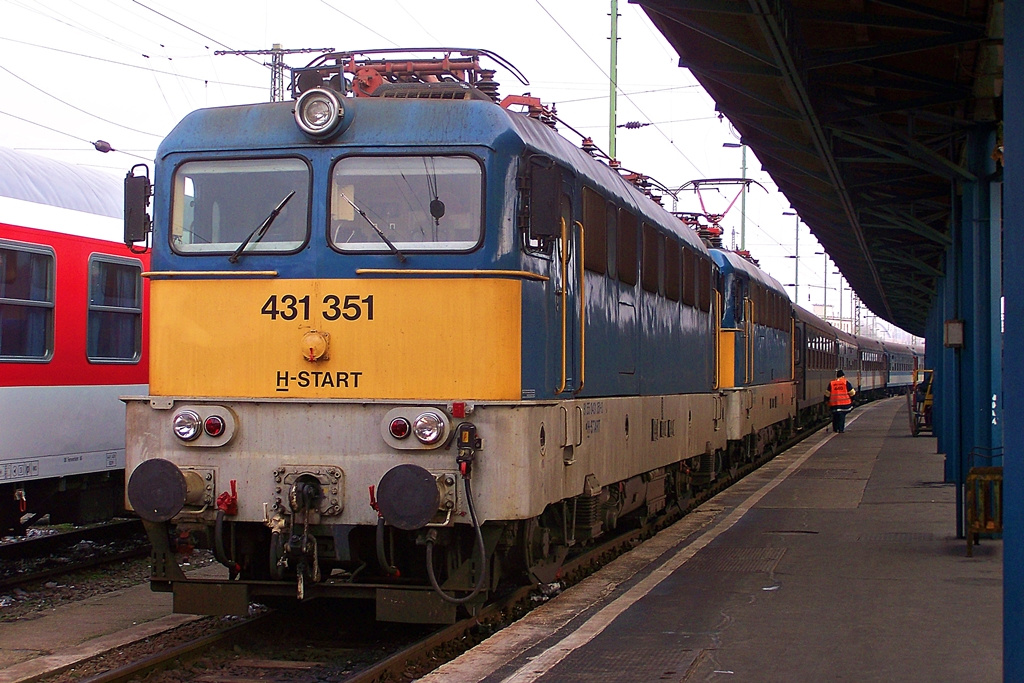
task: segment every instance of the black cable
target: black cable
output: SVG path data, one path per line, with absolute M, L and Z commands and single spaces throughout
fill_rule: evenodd
M 384 549 L 384 517 L 379 515 L 376 530 L 376 535 L 377 557 L 380 567 L 386 574 L 393 577 L 399 575 L 399 570 L 388 562 Z
M 213 550 L 215 559 L 221 564 L 229 569 L 229 577 L 232 581 L 237 577 L 240 567 L 235 561 L 227 557 L 224 547 L 224 518 L 225 514 L 223 510 L 218 510 L 215 521 Z
M 456 598 L 445 593 L 438 583 L 433 568 L 433 549 L 434 541 L 428 540 L 426 546 L 426 558 L 428 577 L 432 586 L 441 598 L 447 602 L 455 604 L 464 604 L 476 596 L 483 588 L 487 573 L 486 549 L 482 535 L 482 530 L 476 516 L 471 489 L 470 478 L 464 478 L 471 519 L 476 532 L 477 544 L 480 554 L 481 565 L 477 583 L 472 592 L 462 598 Z

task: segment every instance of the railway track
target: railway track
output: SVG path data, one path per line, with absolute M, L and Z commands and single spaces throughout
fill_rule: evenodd
M 149 553 L 149 544 L 139 520 L 131 519 L 95 525 L 47 535 L 37 536 L 0 545 L 0 590 L 23 585 L 97 566 L 145 556 Z
M 80 679 L 80 683 L 120 683 L 139 679 L 160 680 L 153 672 L 182 666 L 183 662 L 204 660 L 200 670 L 207 672 L 188 678 L 203 683 L 239 683 L 246 681 L 318 680 L 351 683 L 374 683 L 407 679 L 426 673 L 468 649 L 531 609 L 536 602 L 537 586 L 523 586 L 480 609 L 477 614 L 442 628 L 373 623 L 370 613 L 357 618 L 353 633 L 311 636 L 325 644 L 311 647 L 310 634 L 298 635 L 289 649 L 282 624 L 298 621 L 324 625 L 323 617 L 302 616 L 301 609 L 318 609 L 304 606 L 293 612 L 269 612 L 213 634 L 148 655 L 88 679 Z M 685 514 L 771 459 L 771 454 L 739 468 L 731 475 L 700 491 L 684 509 L 676 509 L 602 543 L 592 545 L 569 557 L 563 566 L 562 581 L 566 585 L 577 583 L 604 565 L 680 519 Z M 824 423 L 803 431 L 779 448 L 780 453 L 819 430 Z M 276 639 L 285 647 L 255 645 L 265 638 Z M 374 638 L 366 642 L 366 630 L 373 631 Z M 345 611 L 335 608 L 334 618 Z M 180 670 L 173 678 L 180 681 Z

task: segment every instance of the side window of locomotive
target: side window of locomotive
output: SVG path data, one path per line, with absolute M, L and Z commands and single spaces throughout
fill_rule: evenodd
M 696 287 L 697 277 L 696 256 L 692 250 L 684 246 L 683 248 L 682 279 L 683 277 L 682 300 L 684 304 L 691 307 L 696 305 Z
M 702 258 L 699 261 L 699 300 L 698 302 L 700 310 L 707 312 L 711 310 L 711 299 L 712 277 L 713 273 L 711 260 Z
M 54 308 L 55 300 L 55 255 L 51 248 L 39 245 L 30 245 L 0 240 L 0 361 L 48 361 L 53 353 Z
M 189 161 L 182 164 L 175 170 L 172 200 L 171 246 L 177 253 L 190 254 L 232 253 L 245 239 L 270 218 L 275 208 L 289 198 L 260 239 L 252 238 L 245 253 L 293 252 L 306 243 L 309 223 L 309 168 L 303 160 L 291 158 L 265 159 Z
M 584 264 L 586 269 L 599 273 L 605 273 L 608 259 L 608 240 L 606 220 L 607 216 L 606 202 L 602 196 L 589 188 L 583 187 L 583 222 L 585 235 L 584 244 Z
M 664 249 L 664 236 L 657 231 L 654 227 L 645 222 L 642 226 L 642 249 L 641 282 L 643 289 L 656 294 L 659 293 L 659 285 L 661 269 L 661 260 Z
M 638 260 L 637 245 L 637 219 L 633 214 L 624 209 L 620 209 L 617 230 L 617 246 L 616 250 L 617 272 L 619 280 L 626 284 L 633 285 L 637 283 Z
M 617 219 L 618 209 L 610 202 L 606 204 L 606 218 L 607 238 L 606 242 L 607 248 L 607 272 L 610 277 L 614 277 L 617 270 L 616 252 L 617 236 Z
M 750 301 L 750 316 L 753 323 L 758 324 L 762 322 L 763 304 L 762 288 L 756 283 L 752 281 L 749 284 L 748 297 Z
M 95 254 L 90 257 L 89 270 L 87 337 L 87 358 L 94 363 L 137 363 L 141 357 L 142 329 L 142 269 L 140 261 Z
M 681 273 L 682 251 L 681 245 L 673 239 L 667 239 L 665 249 L 665 296 L 672 301 L 679 301 L 681 294 Z
M 732 279 L 732 296 L 733 300 L 732 304 L 734 320 L 736 324 L 743 322 L 746 317 L 745 294 L 744 279 L 734 276 Z
M 483 232 L 482 198 L 483 194 L 483 169 L 476 159 L 465 156 L 394 156 L 390 157 L 345 157 L 335 164 L 332 176 L 329 211 L 330 223 L 329 238 L 332 246 L 345 253 L 388 252 L 389 248 L 374 228 L 379 229 L 400 251 L 471 251 L 480 243 Z

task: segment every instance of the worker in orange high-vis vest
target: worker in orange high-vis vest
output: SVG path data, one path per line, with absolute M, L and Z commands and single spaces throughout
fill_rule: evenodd
M 845 379 L 843 370 L 837 370 L 836 379 L 831 381 L 825 395 L 829 402 L 832 412 L 832 427 L 834 432 L 842 434 L 845 430 L 845 424 L 846 416 L 852 408 L 852 398 L 856 393 L 851 383 Z

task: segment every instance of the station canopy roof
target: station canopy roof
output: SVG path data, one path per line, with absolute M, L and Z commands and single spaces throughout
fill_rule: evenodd
M 881 317 L 921 337 L 942 275 L 960 185 L 977 180 L 977 164 L 968 169 L 965 144 L 972 129 L 985 129 L 1001 121 L 1003 54 L 1002 0 L 630 0 L 641 6 L 714 100 L 832 258 L 865 305 Z M 992 143 L 992 155 L 1001 156 L 1001 133 Z

